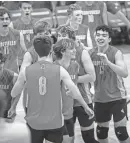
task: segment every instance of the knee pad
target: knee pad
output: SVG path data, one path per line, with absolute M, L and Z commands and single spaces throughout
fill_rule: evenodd
M 124 141 L 128 139 L 129 137 L 126 127 L 119 127 L 115 128 L 115 133 L 119 141 Z
M 99 143 L 99 142 L 95 140 L 94 133 L 94 129 L 90 129 L 92 130 L 82 131 L 81 130 L 82 136 L 82 137 L 85 143 Z
M 108 135 L 109 128 L 107 127 L 101 127 L 98 125 L 96 130 L 98 139 L 107 139 Z

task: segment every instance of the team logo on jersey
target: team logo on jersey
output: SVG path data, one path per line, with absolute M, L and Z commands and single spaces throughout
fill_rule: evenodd
M 3 54 L 5 55 L 9 55 L 10 50 L 9 52 L 9 46 L 15 46 L 16 45 L 16 41 L 6 41 L 4 42 L 0 42 L 0 47 L 2 51 Z
M 100 14 L 100 10 L 92 10 L 88 11 L 83 11 L 83 15 L 99 15 Z
M 100 74 L 104 74 L 104 70 L 105 66 L 107 66 L 107 64 L 106 64 L 102 61 L 93 61 L 93 65 L 96 66 L 100 67 L 99 68 L 99 72 Z
M 9 85 L 0 85 L 0 89 L 7 90 L 5 89 L 9 89 Z
M 86 36 L 87 35 L 77 35 L 76 38 L 78 40 L 85 40 Z
M 100 14 L 100 10 L 93 10 L 89 11 L 83 11 L 83 15 L 88 15 L 88 21 L 89 23 L 93 23 L 94 21 L 94 15 L 99 15 Z

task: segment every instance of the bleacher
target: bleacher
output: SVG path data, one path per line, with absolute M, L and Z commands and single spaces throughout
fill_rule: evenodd
M 55 28 L 59 25 L 65 24 L 66 23 L 68 18 L 67 13 L 68 6 L 60 6 L 56 7 L 55 11 L 52 12 L 50 9 L 46 8 L 41 8 L 43 5 L 42 6 L 40 2 L 35 9 L 34 7 L 33 13 L 32 11 L 32 16 L 33 16 L 38 19 L 44 18 L 45 20 L 51 24 L 53 28 Z M 118 18 L 114 15 L 108 12 L 108 22 L 109 26 L 111 26 L 115 32 L 114 32 L 115 34 L 113 35 L 114 43 L 120 43 L 121 39 L 125 40 L 127 42 L 125 43 L 130 43 L 130 32 L 128 32 L 126 27 L 125 23 L 124 23 Z M 115 1 L 115 4 L 120 7 L 121 10 L 130 21 L 130 1 L 120 1 L 122 2 Z M 17 18 L 21 15 L 20 11 L 15 9 L 16 10 L 11 10 L 12 20 L 15 20 Z M 18 3 L 14 2 L 15 5 L 16 3 L 16 7 L 18 7 Z M 121 35 L 126 34 L 123 36 Z M 8 4 L 7 2 L 6 6 Z M 10 3 L 12 2 L 11 0 Z M 11 3 L 10 5 L 12 6 Z M 39 2 L 38 0 L 37 2 Z M 49 2 L 51 2 L 50 0 Z M 39 6 L 40 8 L 38 8 Z M 9 5 L 8 6 L 9 8 Z

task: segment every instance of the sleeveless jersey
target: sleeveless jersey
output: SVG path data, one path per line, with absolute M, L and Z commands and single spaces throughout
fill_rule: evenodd
M 63 126 L 62 104 L 61 88 L 60 75 L 60 66 L 44 61 L 39 61 L 32 65 L 28 67 L 27 66 L 26 73 L 27 84 L 28 100 L 28 107 L 27 114 L 25 118 L 27 122 L 33 129 L 40 130 L 44 130 L 60 128 Z
M 124 83 L 122 77 L 118 76 L 110 67 L 103 62 L 97 54 L 98 50 L 98 48 L 96 48 L 91 55 L 91 58 L 93 62 L 95 68 L 96 76 L 96 80 L 94 86 L 95 84 L 95 102 L 104 102 L 102 103 L 113 101 L 122 99 L 125 95 L 126 97 L 126 91 L 124 85 Z M 114 47 L 110 46 L 109 46 L 108 50 L 104 53 L 107 55 L 109 61 L 115 64 L 115 54 L 117 53 L 118 49 Z
M 1 75 L 0 76 L 0 94 L 2 94 L 6 97 L 5 98 L 7 105 L 5 110 L 9 110 L 11 106 L 11 102 L 12 98 L 11 95 L 11 91 L 13 87 L 13 82 L 14 72 L 11 71 L 6 69 L 3 69 L 3 71 Z
M 90 90 L 89 89 L 89 85 L 84 83 L 78 83 L 77 85 L 80 91 L 83 98 L 87 104 L 88 104 L 92 103 Z M 81 76 L 86 74 L 85 70 L 84 69 L 83 64 L 81 60 L 82 53 L 84 49 L 82 48 L 84 47 L 79 46 L 81 47 L 76 47 L 76 61 L 78 62 L 79 66 L 79 71 L 78 76 Z M 74 100 L 74 106 L 82 106 L 77 102 L 79 101 Z
M 24 24 L 24 22 L 20 19 L 22 18 L 20 18 L 16 19 L 14 22 L 13 20 L 13 25 L 14 29 L 20 30 L 18 31 L 21 32 L 23 34 L 25 43 L 27 49 L 31 47 L 32 45 L 32 40 L 34 36 L 33 31 L 33 27 L 36 22 L 36 21 L 37 20 L 32 18 L 29 24 Z
M 89 29 L 88 26 L 84 25 L 85 24 L 80 24 L 78 30 L 75 30 L 76 35 L 76 39 L 81 41 L 87 48 L 88 45 L 87 41 L 88 29 Z M 71 25 L 69 24 L 64 24 L 69 26 Z
M 28 51 L 31 55 L 32 59 L 32 64 L 38 61 L 38 55 L 35 50 L 33 46 L 32 47 L 28 49 Z
M 19 51 L 20 49 L 20 36 L 19 32 L 13 29 L 9 28 L 9 32 L 7 36 L 1 36 L 0 34 L 0 50 L 3 54 L 4 55 L 8 58 L 7 59 L 5 63 L 4 68 L 6 68 L 15 71 L 13 72 L 18 72 L 17 61 L 16 59 Z
M 103 2 L 99 2 L 95 1 L 91 6 L 89 6 L 86 4 L 84 3 L 86 2 L 81 2 L 77 3 L 81 6 L 83 13 L 83 19 L 82 24 L 87 25 L 89 27 L 90 33 L 92 39 L 93 47 L 97 46 L 96 45 L 95 39 L 94 37 L 94 33 L 97 26 L 104 24 L 103 21 L 102 15 L 104 6 L 104 3 Z
M 70 119 L 73 117 L 73 99 L 68 95 L 71 94 L 72 94 L 66 86 L 62 83 L 62 96 L 63 108 L 62 110 L 64 117 L 65 120 Z M 71 61 L 70 66 L 66 69 L 71 77 L 74 83 L 77 84 L 77 79 L 78 75 L 79 67 L 78 63 L 75 61 Z M 58 61 L 55 61 L 55 63 L 59 65 Z
M 78 39 L 87 47 L 88 47 L 87 40 L 88 30 L 88 26 L 81 24 L 80 23 L 78 30 L 76 30 L 76 39 Z
M 16 19 L 14 22 L 13 20 L 13 25 L 14 29 L 16 29 L 23 34 L 24 38 L 24 41 L 27 49 L 29 49 L 32 45 L 32 41 L 34 36 L 33 31 L 33 27 L 36 21 L 36 19 L 31 19 L 30 23 L 28 24 L 24 24 L 24 22 L 20 19 L 22 18 L 20 18 Z M 23 49 L 21 49 L 18 56 L 19 58 L 19 64 L 23 59 L 24 53 L 25 53 Z

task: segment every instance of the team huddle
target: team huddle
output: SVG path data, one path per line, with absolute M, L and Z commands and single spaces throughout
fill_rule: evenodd
M 128 71 L 121 51 L 110 45 L 112 30 L 106 25 L 102 25 L 95 27 L 94 38 L 96 45 L 94 48 L 90 33 L 89 28 L 81 23 L 83 18 L 81 7 L 77 4 L 70 5 L 68 9 L 68 19 L 67 24 L 61 25 L 57 28 L 55 38 L 51 31 L 51 25 L 43 19 L 37 21 L 29 17 L 29 11 L 31 8 L 31 4 L 27 2 L 22 2 L 20 7 L 25 10 L 20 20 L 18 19 L 10 24 L 11 17 L 8 10 L 2 6 L 0 9 L 0 89 L 0 143 L 41 143 L 45 140 L 46 143 L 74 143 L 76 118 L 80 125 L 82 138 L 85 143 L 108 143 L 109 139 L 108 134 L 110 121 L 113 115 L 113 118 L 115 133 L 120 143 L 129 143 L 130 141 L 126 126 L 127 120 L 126 90 L 124 86 L 123 78 L 128 77 Z M 15 123 L 16 112 L 17 104 L 22 94 L 23 96 L 23 104 L 26 116 L 25 115 L 26 124 L 22 123 Z M 18 32 L 22 26 L 23 20 L 28 25 L 28 20 L 32 20 L 30 25 L 33 26 L 33 36 L 25 32 Z M 94 131 L 94 122 L 97 122 L 96 133 L 97 139 L 95 138 Z M 90 91 L 94 85 L 94 96 Z

